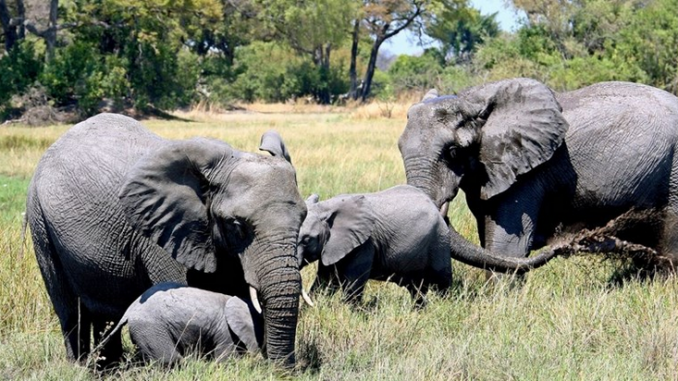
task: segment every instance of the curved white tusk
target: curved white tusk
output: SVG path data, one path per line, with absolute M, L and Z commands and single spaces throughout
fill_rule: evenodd
M 449 206 L 449 202 L 445 202 L 440 208 L 440 212 L 443 217 L 446 217 L 448 213 Z
M 254 287 L 250 286 L 249 291 L 252 304 L 256 311 L 261 314 L 262 313 L 262 309 L 257 296 L 257 291 Z
M 305 289 L 302 288 L 302 292 L 301 290 L 303 300 L 310 306 L 313 307 L 315 307 L 314 303 L 308 294 Z

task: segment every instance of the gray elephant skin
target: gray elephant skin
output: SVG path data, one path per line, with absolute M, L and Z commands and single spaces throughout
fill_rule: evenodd
M 409 109 L 407 125 L 399 141 L 408 183 L 424 190 L 440 208 L 454 198 L 460 188 L 464 191 L 470 209 L 477 220 L 480 239 L 483 246 L 493 253 L 519 257 L 527 255 L 530 250 L 549 244 L 559 233 L 600 226 L 622 215 L 626 222 L 618 227 L 615 235 L 623 239 L 657 249 L 661 256 L 644 264 L 651 266 L 675 265 L 678 253 L 678 158 L 675 154 L 678 143 L 678 98 L 664 91 L 644 85 L 619 82 L 604 82 L 574 91 L 558 94 L 536 80 L 517 78 L 471 87 L 454 96 L 439 96 L 433 91 Z
M 197 354 L 219 361 L 225 360 L 234 354 L 247 351 L 253 353 L 259 351 L 263 340 L 263 330 L 261 317 L 252 306 L 240 298 L 186 286 L 176 283 L 160 283 L 150 288 L 131 304 L 119 322 L 102 341 L 104 345 L 110 335 L 117 334 L 127 323 L 131 340 L 137 347 L 144 360 L 158 363 L 165 366 L 172 366 L 188 355 Z
M 28 191 L 27 213 L 38 263 L 50 298 L 60 322 L 68 357 L 82 360 L 89 353 L 91 326 L 98 339 L 107 322 L 119 320 L 130 303 L 152 285 L 164 282 L 177 282 L 241 297 L 248 297 L 248 287 L 263 308 L 266 348 L 263 355 L 293 365 L 300 286 L 296 249 L 298 230 L 306 214 L 305 204 L 298 191 L 295 172 L 284 144 L 277 133 L 269 132 L 262 137 L 261 148 L 273 155 L 262 155 L 238 151 L 222 141 L 203 138 L 173 141 L 156 136 L 130 117 L 112 114 L 100 114 L 74 126 L 49 148 L 39 162 Z M 119 333 L 103 347 L 102 356 L 109 360 L 121 358 L 122 350 Z
M 414 187 L 403 185 L 374 193 L 341 195 L 321 202 L 315 194 L 307 200 L 308 213 L 300 230 L 297 250 L 302 266 L 319 259 L 317 276 L 311 291 L 315 291 L 320 286 L 328 286 L 333 290 L 343 288 L 346 298 L 353 301 L 361 301 L 365 284 L 370 279 L 394 282 L 408 289 L 419 305 L 424 303 L 423 297 L 431 285 L 442 292 L 450 287 L 452 274 L 450 252 L 450 237 L 448 228 L 438 209 L 426 194 Z

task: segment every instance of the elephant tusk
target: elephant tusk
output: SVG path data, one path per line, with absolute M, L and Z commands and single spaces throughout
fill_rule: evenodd
M 253 287 L 251 285 L 249 289 L 251 301 L 256 311 L 260 314 L 262 313 L 262 309 L 258 299 L 257 292 L 257 290 Z
M 301 290 L 303 300 L 310 306 L 313 307 L 315 307 L 314 303 L 308 294 L 305 289 L 302 288 L 302 292 Z
M 443 217 L 446 217 L 448 213 L 449 206 L 449 202 L 445 202 L 440 208 L 440 212 Z

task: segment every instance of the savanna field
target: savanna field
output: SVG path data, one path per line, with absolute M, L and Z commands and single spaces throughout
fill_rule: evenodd
M 128 380 L 270 380 L 285 379 L 316 380 L 557 380 L 566 379 L 605 380 L 655 380 L 678 379 L 678 278 L 671 276 L 638 281 L 629 262 L 593 256 L 562 257 L 527 275 L 522 282 L 486 283 L 485 272 L 454 262 L 454 286 L 447 297 L 430 294 L 428 307 L 416 311 L 406 290 L 391 284 L 369 282 L 362 308 L 351 308 L 335 296 L 317 295 L 315 309 L 302 304 L 296 344 L 299 369 L 289 372 L 276 368 L 258 355 L 231 359 L 221 365 L 195 358 L 170 371 L 149 366 L 132 365 L 131 360 L 109 375 L 98 375 L 88 368 L 67 362 L 57 319 L 53 313 L 35 259 L 30 238 L 22 242 L 22 221 L 28 184 L 36 163 L 46 148 L 67 130 L 68 126 L 31 128 L 14 125 L 0 126 L 0 380 L 88 380 L 102 378 Z M 249 111 L 223 114 L 200 112 L 176 114 L 181 120 L 147 120 L 142 123 L 162 137 L 180 139 L 199 135 L 221 139 L 240 149 L 256 152 L 261 134 L 271 128 L 281 133 L 292 157 L 303 198 L 317 192 L 322 200 L 339 193 L 374 192 L 405 182 L 404 170 L 396 142 L 404 127 L 407 104 L 377 104 L 350 109 L 280 106 L 248 106 Z M 475 223 L 460 194 L 450 208 L 450 219 L 457 230 L 477 244 Z M 302 271 L 306 287 L 313 281 L 315 265 Z M 132 357 L 133 345 L 126 338 L 126 353 Z

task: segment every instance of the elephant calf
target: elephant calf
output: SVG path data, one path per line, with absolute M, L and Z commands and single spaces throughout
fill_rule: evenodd
M 259 350 L 263 339 L 262 318 L 253 308 L 240 298 L 173 283 L 160 283 L 150 288 L 131 304 L 120 321 L 98 347 L 103 346 L 110 337 L 117 332 L 127 323 L 132 341 L 138 348 L 145 360 L 153 360 L 170 367 L 191 352 L 209 356 L 219 361 L 228 357 L 236 351 L 244 350 L 254 352 Z
M 300 230 L 297 252 L 301 267 L 320 258 L 317 276 L 311 291 L 322 285 L 327 285 L 332 291 L 343 286 L 347 300 L 361 301 L 364 287 L 368 279 L 391 281 L 407 288 L 420 307 L 424 302 L 424 296 L 430 286 L 436 286 L 439 291 L 446 291 L 451 285 L 450 231 L 438 209 L 426 194 L 414 187 L 401 185 L 377 193 L 341 195 L 319 203 L 317 194 L 307 198 L 308 214 Z

